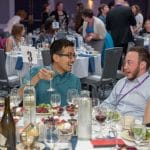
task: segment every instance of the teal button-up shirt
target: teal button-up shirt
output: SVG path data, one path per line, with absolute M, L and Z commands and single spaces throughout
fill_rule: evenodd
M 77 89 L 80 93 L 81 87 L 80 79 L 73 74 L 69 72 L 68 72 L 61 74 L 57 73 L 59 72 L 55 72 L 55 76 L 52 81 L 52 86 L 55 90 L 55 92 L 60 94 L 61 96 L 61 106 L 63 106 L 67 105 L 67 93 L 68 89 Z M 36 84 L 35 88 L 36 92 L 36 103 L 37 105 L 43 103 L 51 104 L 50 103 L 50 96 L 52 92 L 48 92 L 47 89 L 49 88 L 50 84 L 50 82 L 46 80 L 41 80 Z M 40 66 L 36 67 L 33 67 L 31 70 L 31 76 L 29 72 L 23 79 L 23 83 L 25 83 L 31 79 L 31 78 L 37 74 L 42 67 Z

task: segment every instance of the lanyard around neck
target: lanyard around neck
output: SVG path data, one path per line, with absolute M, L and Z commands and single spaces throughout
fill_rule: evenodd
M 145 81 L 145 80 L 149 78 L 149 75 L 147 75 L 142 81 L 128 91 L 123 95 L 122 96 L 117 102 L 116 107 L 118 105 L 123 98 L 135 89 L 142 85 Z M 123 86 L 119 93 L 119 96 L 123 90 L 124 89 L 127 82 L 128 81 L 126 81 Z

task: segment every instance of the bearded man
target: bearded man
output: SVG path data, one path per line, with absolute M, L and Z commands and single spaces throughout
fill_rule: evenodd
M 112 106 L 123 115 L 127 115 L 132 116 L 138 119 L 143 119 L 144 114 L 144 110 L 150 97 L 149 86 L 150 88 L 150 76 L 148 72 L 148 71 L 150 64 L 150 56 L 149 52 L 145 49 L 141 47 L 132 47 L 127 53 L 127 54 L 124 61 L 123 67 L 123 71 L 125 75 L 126 76 L 117 82 L 117 83 L 114 87 L 110 95 L 101 105 L 106 104 Z

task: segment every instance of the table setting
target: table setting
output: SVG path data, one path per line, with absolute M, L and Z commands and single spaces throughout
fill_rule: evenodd
M 150 128 L 143 125 L 141 120 L 138 120 L 131 116 L 122 115 L 111 107 L 107 107 L 100 104 L 100 99 L 96 98 L 91 99 L 93 106 L 92 104 L 91 133 L 91 138 L 88 140 L 83 140 L 78 137 L 78 126 L 79 120 L 78 116 L 79 111 L 78 100 L 80 99 L 78 93 L 73 89 L 68 92 L 68 105 L 64 107 L 59 106 L 61 100 L 54 95 L 54 97 L 50 104 L 41 104 L 36 107 L 36 124 L 30 123 L 28 125 L 24 125 L 24 121 L 23 116 L 24 110 L 22 107 L 18 107 L 15 98 L 15 88 L 13 94 L 11 94 L 11 102 L 12 113 L 14 117 L 16 124 L 16 129 L 17 144 L 16 146 L 17 150 L 27 149 L 25 148 L 36 150 L 47 150 L 52 149 L 56 150 L 59 149 L 82 150 L 84 147 L 88 150 L 96 149 L 109 150 L 123 149 L 134 150 L 149 150 L 150 146 Z M 0 102 L 1 117 L 4 105 L 3 98 Z

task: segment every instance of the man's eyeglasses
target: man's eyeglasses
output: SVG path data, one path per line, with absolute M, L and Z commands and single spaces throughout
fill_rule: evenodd
M 75 54 L 67 54 L 59 53 L 61 54 L 56 54 L 60 56 L 65 56 L 69 58 L 69 59 L 76 58 L 78 56 Z

